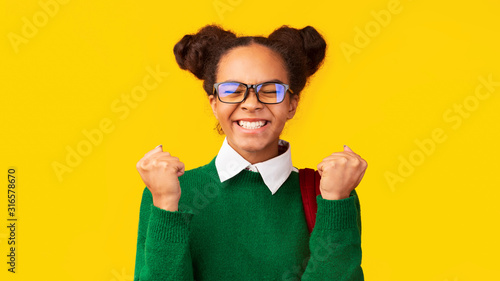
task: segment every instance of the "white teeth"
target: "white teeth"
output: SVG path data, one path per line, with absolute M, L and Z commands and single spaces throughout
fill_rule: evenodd
M 239 122 L 238 120 L 238 124 L 242 127 L 246 129 L 257 129 L 265 125 L 266 123 L 266 121 L 249 122 L 240 120 Z

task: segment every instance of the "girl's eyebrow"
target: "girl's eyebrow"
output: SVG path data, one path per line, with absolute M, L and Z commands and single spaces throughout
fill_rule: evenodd
M 283 84 L 285 83 L 278 79 L 274 79 L 272 80 L 271 80 L 263 82 L 262 83 L 270 82 L 283 83 Z
M 285 83 L 278 79 L 274 79 L 270 80 L 268 80 L 261 82 L 255 84 L 268 83 L 280 83 L 285 84 Z M 229 79 L 223 82 L 232 82 L 243 83 L 245 82 L 242 82 L 235 79 Z M 247 83 L 245 83 L 245 84 L 249 84 Z

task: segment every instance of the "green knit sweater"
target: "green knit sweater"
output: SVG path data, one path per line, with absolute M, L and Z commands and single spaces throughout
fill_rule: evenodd
M 182 192 L 178 211 L 172 212 L 161 209 L 152 204 L 152 196 L 148 188 L 144 188 L 140 211 L 134 280 L 148 281 L 185 280 L 207 281 L 272 280 L 364 280 L 361 265 L 361 231 L 359 201 L 354 190 L 349 198 L 338 200 L 327 200 L 317 195 L 318 208 L 315 226 L 311 236 L 308 232 L 302 203 L 298 173 L 292 172 L 287 180 L 273 196 L 258 173 L 245 170 L 223 183 L 219 181 L 214 158 L 209 164 L 187 171 L 179 179 Z

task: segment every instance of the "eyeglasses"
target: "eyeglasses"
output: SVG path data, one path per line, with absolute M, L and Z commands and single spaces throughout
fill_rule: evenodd
M 287 92 L 294 93 L 289 89 L 289 85 L 283 83 L 271 82 L 267 82 L 256 84 L 248 84 L 237 82 L 220 82 L 214 84 L 214 94 L 216 94 L 221 102 L 226 103 L 234 104 L 243 102 L 247 98 L 250 88 L 254 89 L 259 102 L 265 104 L 277 104 L 283 101 Z

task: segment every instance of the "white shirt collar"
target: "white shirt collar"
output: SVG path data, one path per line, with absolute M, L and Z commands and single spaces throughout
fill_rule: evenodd
M 271 192 L 273 194 L 275 194 L 279 188 L 287 179 L 292 171 L 298 172 L 297 168 L 293 167 L 291 159 L 291 151 L 290 144 L 283 140 L 279 139 L 279 145 L 288 148 L 285 152 L 271 159 L 253 165 L 246 160 L 229 145 L 226 137 L 218 154 L 215 161 L 216 168 L 221 182 L 223 182 L 237 175 L 243 170 L 247 168 L 251 171 L 258 172 L 261 174 L 264 182 Z

